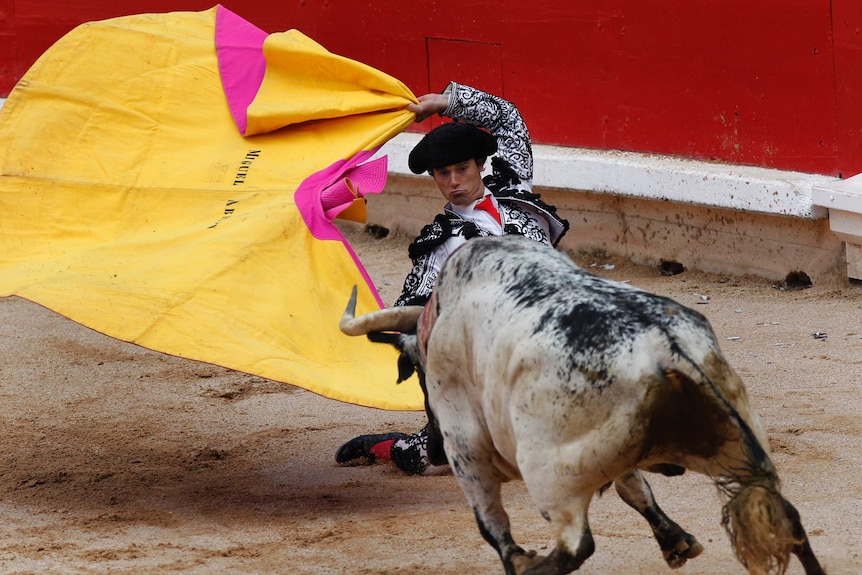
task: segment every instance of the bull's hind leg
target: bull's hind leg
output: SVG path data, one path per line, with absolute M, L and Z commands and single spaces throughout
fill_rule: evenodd
M 655 501 L 650 487 L 646 480 L 637 469 L 616 479 L 614 483 L 616 489 L 621 498 L 644 517 L 650 525 L 662 551 L 665 560 L 671 568 L 678 568 L 685 564 L 688 559 L 696 557 L 703 551 L 703 547 L 694 536 L 688 533 L 665 514 Z
M 825 572 L 815 555 L 811 547 L 806 533 L 801 521 L 799 513 L 791 503 L 782 497 L 786 514 L 793 525 L 793 535 L 797 542 L 792 549 L 793 554 L 797 556 L 803 567 L 806 575 L 825 575 Z

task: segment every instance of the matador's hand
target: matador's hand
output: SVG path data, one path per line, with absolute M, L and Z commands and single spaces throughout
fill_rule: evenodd
M 435 114 L 443 113 L 448 106 L 449 98 L 447 94 L 438 94 L 428 94 L 418 97 L 419 103 L 415 104 L 411 103 L 405 107 L 416 115 L 416 122 L 420 122 Z

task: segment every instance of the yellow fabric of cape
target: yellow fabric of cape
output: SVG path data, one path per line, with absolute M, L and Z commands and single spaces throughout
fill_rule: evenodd
M 404 85 L 381 72 L 330 53 L 296 31 L 268 35 L 263 45 L 267 71 L 248 113 L 248 131 L 240 133 L 225 99 L 214 42 L 216 7 L 208 11 L 137 15 L 81 25 L 59 41 L 40 58 L 9 96 L 0 117 L 0 296 L 18 295 L 108 335 L 166 353 L 220 365 L 295 385 L 334 399 L 386 409 L 422 409 L 424 400 L 415 377 L 397 386 L 397 353 L 391 347 L 340 334 L 337 325 L 353 285 L 359 285 L 358 314 L 380 308 L 380 299 L 346 241 L 316 239 L 296 207 L 294 193 L 309 176 L 361 153 L 369 153 L 415 120 L 403 106 L 416 99 Z

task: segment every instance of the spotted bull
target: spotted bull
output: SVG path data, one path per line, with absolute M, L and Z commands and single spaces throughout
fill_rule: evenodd
M 725 496 L 721 518 L 737 557 L 752 575 L 784 573 L 794 553 L 808 575 L 824 573 L 810 546 L 796 509 L 781 495 L 763 424 L 750 408 L 743 382 L 724 358 L 709 322 L 699 313 L 672 300 L 589 274 L 560 252 L 517 236 L 472 239 L 449 258 L 440 273 L 431 301 L 423 308 L 393 308 L 355 317 L 355 301 L 349 305 L 341 324 L 343 332 L 393 344 L 402 350 L 401 377 L 417 365 L 425 393 L 430 426 L 429 456 L 449 462 L 475 515 L 482 535 L 499 553 L 507 575 L 566 574 L 579 568 L 595 549 L 586 514 L 593 496 L 613 483 L 622 497 L 648 519 L 671 568 L 702 551 L 700 543 L 665 516 L 655 503 L 640 470 L 677 474 L 689 470 L 710 476 Z M 544 558 L 515 544 L 501 499 L 501 483 L 515 479 L 523 479 L 533 500 L 556 534 L 556 547 Z

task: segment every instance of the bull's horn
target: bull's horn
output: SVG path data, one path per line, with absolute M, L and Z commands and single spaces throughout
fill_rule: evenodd
M 378 310 L 355 318 L 355 312 L 357 293 L 357 288 L 354 286 L 347 306 L 339 325 L 342 332 L 351 336 L 365 335 L 371 332 L 382 331 L 392 331 L 407 332 L 415 329 L 423 308 L 422 306 L 400 306 Z

